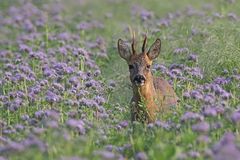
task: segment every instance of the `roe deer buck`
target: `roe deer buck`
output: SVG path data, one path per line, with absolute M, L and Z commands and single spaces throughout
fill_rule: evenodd
M 134 35 L 131 46 L 131 50 L 126 42 L 121 39 L 118 40 L 118 50 L 120 57 L 126 60 L 129 66 L 130 75 L 130 79 L 132 83 L 133 92 L 133 96 L 131 102 L 131 111 L 132 121 L 147 121 L 147 123 L 155 122 L 156 118 L 156 113 L 163 110 L 163 109 L 176 104 L 178 99 L 174 91 L 169 83 L 165 80 L 161 78 L 157 77 L 153 77 L 151 70 L 152 61 L 157 58 L 160 52 L 161 46 L 161 42 L 160 38 L 155 41 L 147 52 L 145 50 L 146 46 L 147 36 L 145 35 L 142 48 L 142 53 L 137 54 L 135 48 Z

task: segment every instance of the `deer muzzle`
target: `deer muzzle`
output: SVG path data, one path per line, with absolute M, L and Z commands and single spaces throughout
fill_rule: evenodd
M 133 82 L 134 80 L 135 85 L 138 86 L 143 86 L 145 84 L 146 80 L 145 76 L 139 74 L 135 76 Z

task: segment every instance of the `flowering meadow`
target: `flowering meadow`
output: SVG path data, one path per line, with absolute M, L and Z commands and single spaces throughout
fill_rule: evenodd
M 203 0 L 199 1 L 189 0 L 149 0 L 145 1 L 131 0 L 37 0 L 1 0 L 0 5 L 0 160 L 126 160 L 186 160 L 190 159 L 240 160 L 240 8 L 240 0 Z M 164 113 L 159 113 L 156 123 L 144 124 L 130 121 L 130 103 L 132 92 L 127 63 L 118 56 L 117 41 L 120 38 L 131 41 L 130 28 L 136 32 L 137 47 L 140 51 L 144 33 L 148 35 L 148 44 L 153 43 L 157 37 L 162 40 L 162 49 L 159 57 L 151 67 L 153 75 L 163 77 L 170 82 L 179 98 L 180 102 Z

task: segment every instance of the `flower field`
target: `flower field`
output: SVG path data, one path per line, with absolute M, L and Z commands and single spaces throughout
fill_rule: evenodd
M 236 160 L 240 159 L 240 14 L 240 1 L 234 0 L 204 0 L 200 1 L 188 0 L 151 0 L 147 1 L 107 0 L 41 0 L 2 0 L 0 7 L 0 160 L 88 160 L 123 160 L 127 159 L 144 160 L 186 160 L 191 159 Z M 131 122 L 130 109 L 130 102 L 132 95 L 132 91 L 127 63 L 118 56 L 117 45 L 118 38 L 131 41 L 130 29 L 136 32 L 137 47 L 140 51 L 144 33 L 148 35 L 150 45 L 158 38 L 162 40 L 162 49 L 159 58 L 155 61 L 151 68 L 153 74 L 168 80 L 173 87 L 180 101 L 177 105 L 170 108 L 164 113 L 159 113 L 156 123 L 144 124 L 137 122 Z

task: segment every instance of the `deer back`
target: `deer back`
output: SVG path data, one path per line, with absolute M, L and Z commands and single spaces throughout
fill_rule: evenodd
M 163 109 L 169 106 L 176 105 L 176 104 L 178 100 L 178 99 L 172 87 L 168 82 L 168 81 L 165 80 L 159 77 L 154 77 L 153 82 L 157 98 L 159 99 L 157 100 L 161 102 L 161 108 Z

